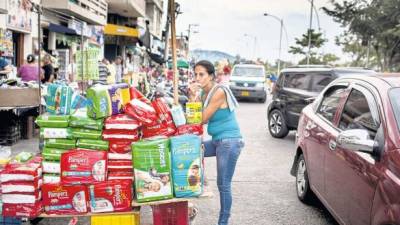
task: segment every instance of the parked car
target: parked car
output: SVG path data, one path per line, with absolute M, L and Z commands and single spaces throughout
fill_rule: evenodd
M 339 78 L 326 87 L 314 102 L 303 109 L 300 119 L 296 139 L 296 153 L 291 172 L 296 178 L 296 185 L 297 195 L 301 202 L 310 203 L 316 197 L 320 200 L 336 219 L 339 224 L 358 225 L 400 225 L 400 97 L 400 74 L 373 76 L 353 76 Z
M 304 107 L 312 102 L 315 98 L 330 82 L 339 77 L 352 74 L 365 75 L 369 75 L 376 74 L 375 71 L 359 68 L 335 68 L 324 66 L 313 66 L 303 67 L 300 66 L 296 67 L 283 69 L 272 89 L 272 101 L 268 107 L 268 128 L 271 135 L 276 138 L 282 138 L 286 137 L 290 130 L 296 130 L 301 112 Z
M 266 78 L 265 69 L 263 65 L 246 64 L 239 64 L 234 66 L 231 73 L 230 82 L 230 88 L 237 99 L 255 99 L 263 103 L 267 100 L 266 83 Z

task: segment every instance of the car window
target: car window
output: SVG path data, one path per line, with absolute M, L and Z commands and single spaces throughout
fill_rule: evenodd
M 343 86 L 336 86 L 329 88 L 324 94 L 324 96 L 318 109 L 317 112 L 319 114 L 332 123 L 341 98 L 347 87 Z
M 312 76 L 311 91 L 314 92 L 320 92 L 333 80 L 333 76 L 329 74 L 313 74 Z
M 284 83 L 284 87 L 287 88 L 299 89 L 303 90 L 307 90 L 309 89 L 310 75 L 306 74 L 286 74 L 285 76 Z
M 391 89 L 389 93 L 390 99 L 396 120 L 398 125 L 398 129 L 400 130 L 400 97 L 399 99 L 400 93 L 400 88 Z
M 372 139 L 375 138 L 376 133 L 379 127 L 379 117 L 377 108 L 375 104 L 367 100 L 373 98 L 372 94 L 365 92 L 368 96 L 365 95 L 360 91 L 356 89 L 353 89 L 350 94 L 344 107 L 342 114 L 340 118 L 339 127 L 341 130 L 358 129 L 364 129 L 368 131 Z

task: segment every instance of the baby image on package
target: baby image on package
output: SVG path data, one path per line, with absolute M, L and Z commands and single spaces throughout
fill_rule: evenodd
M 171 138 L 172 170 L 174 192 L 176 197 L 193 197 L 201 195 L 203 190 L 203 169 L 202 165 L 201 142 L 200 137 L 193 135 L 182 135 Z
M 154 140 L 146 140 L 137 142 L 133 144 L 133 160 L 135 180 L 135 184 L 136 198 L 138 202 L 143 202 L 166 199 L 172 198 L 173 194 L 172 190 L 170 168 L 169 139 L 156 139 Z

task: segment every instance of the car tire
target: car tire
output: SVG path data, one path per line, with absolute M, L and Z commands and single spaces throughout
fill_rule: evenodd
M 298 199 L 302 202 L 306 204 L 312 204 L 315 200 L 315 196 L 310 187 L 306 162 L 304 157 L 302 153 L 297 160 L 296 171 L 296 191 Z
M 283 115 L 281 111 L 277 109 L 274 109 L 269 113 L 268 124 L 269 131 L 271 135 L 275 138 L 283 138 L 287 136 L 289 132 L 289 130 L 286 124 L 286 122 Z

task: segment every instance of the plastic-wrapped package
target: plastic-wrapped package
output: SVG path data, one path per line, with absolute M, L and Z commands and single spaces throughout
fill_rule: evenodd
M 56 115 L 45 114 L 38 116 L 35 122 L 40 127 L 59 128 L 64 128 L 68 127 L 69 121 L 69 115 Z
M 43 200 L 42 200 L 45 212 L 48 214 L 63 215 L 68 214 L 66 215 L 82 214 L 88 212 L 88 207 L 87 202 L 89 199 L 86 186 L 82 185 L 76 185 L 70 186 L 64 185 L 60 184 L 44 184 L 42 188 L 43 196 Z
M 41 192 L 42 191 L 38 190 L 31 193 L 9 193 L 5 194 L 3 193 L 1 197 L 3 203 L 18 204 L 33 204 L 41 199 Z
M 119 113 L 123 112 L 123 106 L 127 104 L 130 100 L 130 98 L 129 85 L 125 83 L 118 83 L 120 84 L 116 84 L 110 85 L 108 86 L 108 90 L 111 102 L 112 114 L 113 115 L 119 114 Z
M 60 174 L 60 162 L 53 162 L 47 161 L 43 161 L 42 164 L 43 168 L 43 172 L 45 173 Z
M 81 95 L 75 92 L 74 92 L 72 96 L 71 107 L 71 109 L 75 110 L 82 109 L 87 107 L 87 99 Z
M 112 181 L 99 182 L 88 186 L 88 190 L 90 199 L 89 203 L 91 212 L 95 213 L 106 212 L 123 212 L 132 210 L 131 202 L 132 198 L 132 180 L 110 180 Z
M 202 135 L 203 133 L 203 125 L 201 124 L 190 124 L 188 125 L 184 125 L 177 127 L 177 130 L 176 135 L 191 134 L 198 135 Z
M 123 159 L 121 160 L 115 160 L 109 159 L 108 164 L 108 171 L 111 172 L 123 172 L 121 171 L 131 172 L 133 171 L 132 158 L 131 156 L 130 159 L 130 160 Z
M 80 139 L 101 139 L 102 131 L 100 130 L 95 130 L 79 128 L 71 128 L 73 138 Z
M 171 109 L 171 112 L 173 119 L 174 122 L 177 127 L 186 124 L 186 120 L 184 112 L 181 106 L 182 105 L 173 105 Z
M 53 148 L 48 147 L 44 147 L 43 152 L 42 150 L 42 155 L 44 159 L 44 160 L 53 161 L 59 161 L 61 157 L 61 154 L 69 150 Z
M 137 99 L 149 105 L 151 105 L 151 104 L 150 100 L 146 98 L 143 94 L 134 87 L 132 87 L 129 89 L 130 93 L 131 100 L 133 99 Z
M 111 160 L 132 160 L 132 154 L 130 153 L 118 154 L 120 153 L 108 153 L 108 159 Z
M 134 181 L 134 175 L 132 171 L 110 171 L 108 174 L 108 180 L 127 180 Z
M 36 201 L 35 203 L 31 204 L 14 204 L 4 203 L 3 206 L 2 216 L 7 217 L 22 217 L 35 218 L 43 212 L 43 209 L 41 201 Z
M 40 179 L 41 175 L 42 177 L 42 172 L 41 163 L 26 163 L 22 164 L 16 163 L 18 164 L 7 164 L 5 168 L 0 174 L 0 182 L 19 181 L 30 181 L 35 182 L 36 179 Z
M 61 139 L 71 139 L 73 136 L 70 128 L 40 128 L 40 137 L 48 139 L 48 138 Z
M 93 119 L 87 116 L 87 112 L 86 107 L 85 109 L 81 109 L 77 110 L 74 114 L 71 115 L 69 125 L 70 127 L 81 128 L 98 130 L 102 130 L 103 126 L 103 119 Z
M 106 140 L 112 141 L 113 139 L 114 141 L 121 140 L 126 140 L 137 141 L 139 138 L 139 134 L 137 130 L 116 130 L 112 129 L 114 130 L 104 130 L 102 134 L 103 139 Z
M 43 177 L 43 183 L 46 184 L 52 184 L 59 183 L 61 182 L 60 175 L 61 174 L 44 174 Z
M 163 136 L 168 137 L 174 135 L 176 131 L 174 128 L 174 126 L 167 126 L 163 123 L 155 123 L 157 124 L 147 126 L 143 126 L 142 130 L 143 138 L 149 138 L 157 136 Z
M 86 96 L 87 98 L 88 110 L 87 112 L 89 117 L 96 119 L 103 118 L 107 117 L 112 115 L 112 109 L 110 97 L 108 91 L 107 86 L 94 86 L 86 90 L 87 95 Z
M 131 147 L 132 141 L 130 140 L 110 140 L 109 143 L 109 152 L 112 153 L 119 153 L 124 154 L 122 153 L 127 153 L 131 152 Z
M 135 182 L 136 198 L 138 202 L 144 202 L 172 198 L 173 194 L 171 184 L 170 164 L 169 141 L 168 139 L 156 139 L 152 140 L 144 140 L 133 143 L 132 148 Z
M 69 86 L 61 84 L 50 84 L 47 88 L 46 108 L 48 113 L 54 114 L 65 115 L 69 115 L 71 110 L 71 102 L 73 91 Z
M 49 148 L 66 149 L 66 150 L 73 149 L 76 147 L 76 140 L 74 139 L 45 139 L 44 144 L 45 147 Z
M 77 143 L 77 147 L 86 149 L 99 150 L 107 151 L 109 147 L 109 143 L 110 142 L 101 140 L 85 139 L 78 139 Z
M 202 122 L 202 103 L 200 102 L 190 102 L 186 103 L 186 119 L 188 124 L 201 124 Z
M 137 120 L 130 117 L 124 114 L 120 114 L 116 115 L 106 118 L 105 123 L 105 129 L 110 129 L 129 130 L 134 130 L 138 129 L 141 125 L 141 123 Z
M 75 150 L 62 154 L 61 159 L 61 182 L 65 184 L 89 184 L 98 181 L 104 181 L 106 177 L 107 167 L 107 151 Z
M 1 183 L 1 193 L 32 193 L 41 188 L 43 181 L 41 178 L 39 178 L 32 181 L 15 181 L 5 182 Z
M 158 118 L 155 110 L 152 106 L 145 103 L 137 99 L 133 99 L 126 105 L 124 110 L 126 114 L 130 116 L 139 121 L 145 125 L 149 125 L 154 124 L 154 123 Z
M 203 172 L 201 146 L 201 140 L 199 136 L 193 135 L 183 135 L 170 138 L 171 146 L 171 162 L 173 181 L 174 192 L 176 197 L 192 197 L 201 195 L 203 188 Z

